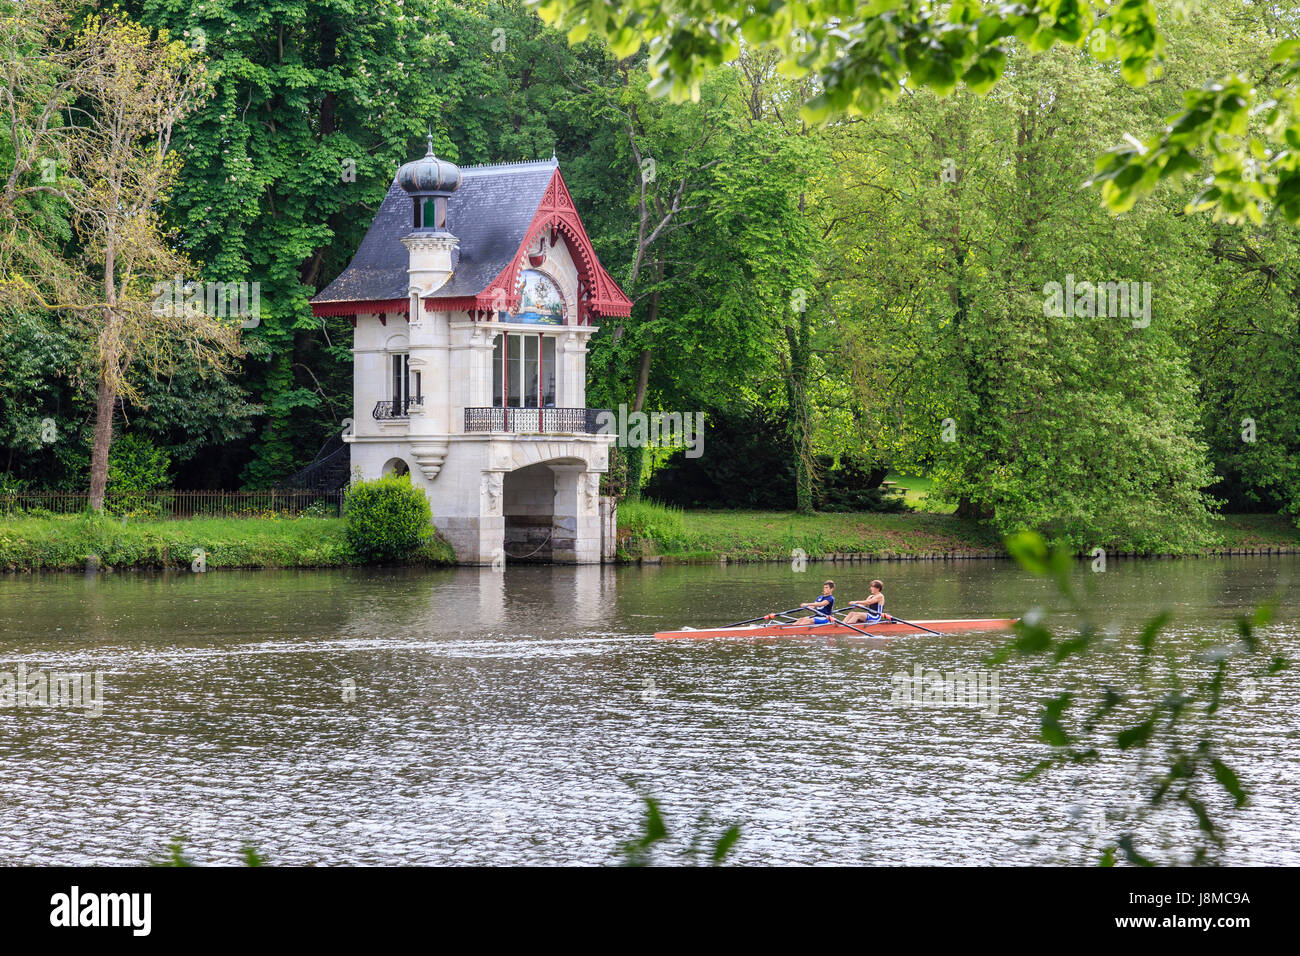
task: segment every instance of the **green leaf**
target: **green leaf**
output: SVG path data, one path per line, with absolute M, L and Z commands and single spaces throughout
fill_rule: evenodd
M 1235 806 L 1240 808 L 1246 805 L 1248 797 L 1235 772 L 1219 758 L 1212 758 L 1211 764 L 1215 778 L 1226 791 L 1233 797 Z
M 1133 843 L 1132 835 L 1126 834 L 1119 838 L 1117 845 L 1119 849 L 1123 852 L 1126 859 L 1130 864 L 1145 867 L 1151 867 L 1156 866 L 1154 862 L 1141 854 L 1135 847 Z
M 1045 702 L 1040 718 L 1041 722 L 1040 739 L 1051 746 L 1064 747 L 1070 744 L 1071 739 L 1061 723 L 1061 718 L 1064 712 L 1069 706 L 1073 698 L 1072 693 L 1066 692 Z
M 1128 728 L 1118 733 L 1116 739 L 1117 746 L 1123 750 L 1145 745 L 1154 733 L 1155 719 L 1154 715 L 1134 726 Z
M 1139 635 L 1139 646 L 1141 654 L 1146 658 L 1150 655 L 1154 647 L 1157 636 L 1170 620 L 1172 616 L 1170 611 L 1164 610 L 1145 623 Z
M 732 824 L 724 833 L 715 844 L 711 856 L 711 862 L 715 865 L 720 864 L 732 848 L 738 841 L 740 837 L 740 827 Z

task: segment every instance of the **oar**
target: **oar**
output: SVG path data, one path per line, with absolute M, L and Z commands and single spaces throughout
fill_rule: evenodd
M 866 636 L 873 637 L 877 636 L 835 617 L 835 613 L 844 614 L 848 612 L 840 611 L 838 612 L 832 612 L 829 616 L 829 623 L 833 623 L 841 625 Z M 791 624 L 798 625 L 803 624 L 803 619 L 798 619 Z M 805 626 L 811 627 L 820 626 L 815 624 L 809 624 Z
M 855 631 L 866 636 L 875 637 L 878 635 L 874 635 L 851 624 L 849 624 L 843 620 L 836 620 L 836 623 Z M 846 614 L 846 611 L 841 611 L 840 614 Z
M 729 628 L 742 626 L 773 618 L 779 616 L 791 614 L 803 608 L 795 608 L 789 610 L 767 615 L 724 626 Z
M 947 636 L 939 632 L 931 629 L 890 615 L 890 620 L 895 622 L 904 624 L 938 636 Z

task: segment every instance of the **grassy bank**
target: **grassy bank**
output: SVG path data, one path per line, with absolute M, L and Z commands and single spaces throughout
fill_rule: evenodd
M 813 559 L 835 554 L 869 555 L 876 557 L 916 558 L 940 555 L 995 556 L 1005 554 L 1000 536 L 978 521 L 933 513 L 882 514 L 866 513 L 800 515 L 793 512 L 719 511 L 684 511 L 647 502 L 623 502 L 619 508 L 619 553 L 624 560 L 659 555 L 680 559 L 788 560 L 797 548 Z M 1221 541 L 1205 552 L 1267 550 L 1300 552 L 1300 529 L 1282 517 L 1268 515 L 1229 515 L 1214 525 Z
M 207 570 L 246 568 L 323 568 L 357 566 L 364 563 L 354 558 L 346 540 L 343 520 L 326 518 L 210 518 L 162 521 L 114 519 L 106 516 L 76 515 L 72 516 L 22 517 L 0 520 L 0 571 L 20 571 L 81 569 L 95 555 L 103 568 L 190 568 L 200 550 Z M 454 564 L 454 556 L 447 542 L 435 537 L 409 564 Z

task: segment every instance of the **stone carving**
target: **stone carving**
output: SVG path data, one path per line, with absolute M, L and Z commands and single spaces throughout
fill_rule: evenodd
M 586 511 L 590 513 L 595 512 L 598 506 L 599 499 L 600 473 L 588 473 L 582 476 L 582 492 Z
M 483 497 L 483 515 L 491 517 L 502 515 L 503 474 L 499 472 L 485 472 L 481 480 L 481 493 Z

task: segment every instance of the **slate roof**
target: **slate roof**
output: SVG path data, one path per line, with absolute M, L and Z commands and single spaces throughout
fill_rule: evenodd
M 553 160 L 461 168 L 461 186 L 448 198 L 447 229 L 459 239 L 459 258 L 453 260 L 453 277 L 433 298 L 476 297 L 510 263 L 526 237 L 526 232 L 559 165 Z M 348 302 L 382 302 L 406 299 L 408 254 L 400 239 L 412 231 L 412 199 L 394 180 L 355 256 L 347 268 L 311 300 L 314 306 Z

